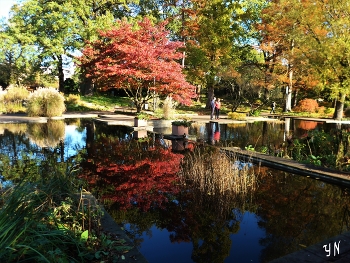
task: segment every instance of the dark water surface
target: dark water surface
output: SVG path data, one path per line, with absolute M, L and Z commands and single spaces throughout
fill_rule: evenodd
M 171 142 L 159 140 L 156 136 L 150 135 L 150 139 L 128 140 L 133 136 L 132 129 L 120 126 L 106 126 L 86 120 L 71 120 L 68 124 L 62 121 L 46 124 L 0 124 L 0 155 L 2 161 L 6 157 L 14 161 L 29 153 L 38 158 L 45 158 L 45 154 L 55 154 L 59 162 L 67 160 L 80 153 L 85 157 L 81 163 L 82 175 L 90 184 L 89 189 L 106 204 L 109 212 L 117 222 L 123 224 L 132 239 L 150 263 L 174 262 L 178 263 L 195 262 L 266 262 L 306 247 L 349 230 L 350 198 L 347 189 L 320 181 L 263 167 L 252 167 L 250 171 L 257 176 L 257 186 L 243 194 L 214 194 L 207 191 L 204 183 L 203 188 L 189 182 L 185 185 L 179 183 L 179 166 L 186 154 L 171 152 Z M 326 129 L 323 123 L 301 123 L 297 121 L 292 123 L 286 128 L 286 123 L 255 123 L 243 125 L 222 125 L 216 126 L 194 125 L 190 130 L 190 138 L 202 139 L 210 144 L 246 147 L 267 147 L 269 151 L 273 151 L 290 136 L 299 137 L 307 136 L 308 131 L 315 129 Z

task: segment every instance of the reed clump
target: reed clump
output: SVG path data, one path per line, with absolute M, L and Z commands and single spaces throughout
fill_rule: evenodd
M 193 152 L 185 156 L 182 163 L 180 173 L 182 192 L 194 205 L 193 209 L 200 211 L 207 210 L 214 214 L 218 218 L 225 220 L 230 215 L 237 219 L 239 215 L 239 210 L 244 211 L 247 204 L 247 199 L 251 199 L 257 186 L 257 179 L 254 173 L 253 169 L 241 162 L 235 157 L 230 157 L 223 152 L 216 148 L 211 147 L 205 148 L 195 148 Z M 235 213 L 232 209 L 233 207 L 240 208 Z
M 197 148 L 193 153 L 189 154 L 184 158 L 181 169 L 181 176 L 184 183 L 189 183 L 193 184 L 204 193 L 211 195 L 236 194 L 246 194 L 256 189 L 257 184 L 257 179 L 252 168 L 250 170 L 250 165 L 243 163 L 235 156 L 229 156 L 224 152 L 216 148 L 211 148 L 207 150 Z

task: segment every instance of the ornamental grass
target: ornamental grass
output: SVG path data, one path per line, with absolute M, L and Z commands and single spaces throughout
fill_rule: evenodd
M 27 88 L 20 86 L 11 86 L 5 90 L 0 92 L 0 111 L 3 112 L 10 113 L 25 112 L 25 108 L 24 104 L 28 97 L 29 97 L 30 93 L 27 89 Z
M 216 148 L 210 148 L 204 151 L 201 149 L 195 149 L 192 153 L 187 155 L 183 162 L 181 171 L 182 179 L 185 181 L 191 181 L 191 183 L 196 185 L 202 192 L 212 195 L 235 194 L 245 194 L 252 190 L 255 190 L 257 180 L 253 170 L 250 168 L 251 164 L 246 164 L 238 160 L 238 158 L 234 156 L 228 156 L 227 153 Z
M 39 88 L 32 93 L 31 93 L 28 99 L 27 112 L 28 116 L 53 117 L 58 116 L 62 116 L 66 109 L 64 102 L 65 99 L 63 94 L 62 94 L 57 90 L 53 88 Z
M 224 152 L 216 148 L 213 147 L 205 149 L 194 148 L 194 151 L 186 155 L 183 161 L 180 174 L 181 178 L 181 183 L 183 190 L 183 194 L 190 195 L 189 199 L 195 203 L 200 207 L 214 212 L 218 218 L 226 218 L 232 211 L 232 207 L 242 207 L 245 203 L 246 198 L 251 198 L 251 196 L 257 188 L 257 179 L 253 169 L 250 169 L 250 164 L 243 163 L 234 156 L 229 156 Z

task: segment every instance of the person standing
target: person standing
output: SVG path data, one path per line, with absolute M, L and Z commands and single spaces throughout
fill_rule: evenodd
M 215 119 L 219 119 L 221 105 L 220 98 L 218 98 L 215 103 Z
M 273 101 L 271 105 L 271 109 L 270 114 L 273 113 L 275 114 L 275 111 L 276 103 Z
M 215 109 L 216 98 L 214 97 L 211 102 L 211 114 L 210 119 L 212 120 L 214 115 Z

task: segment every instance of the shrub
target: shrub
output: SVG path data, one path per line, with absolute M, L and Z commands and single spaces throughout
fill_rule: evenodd
M 228 114 L 228 118 L 230 119 L 237 120 L 246 120 L 246 115 L 245 113 L 229 112 Z
M 73 94 L 69 94 L 66 98 L 66 102 L 69 104 L 77 105 L 81 101 L 80 96 L 80 95 Z
M 299 102 L 298 104 L 293 110 L 297 112 L 306 112 L 313 113 L 317 112 L 319 106 L 317 101 L 313 99 L 304 99 L 300 101 Z
M 30 94 L 28 101 L 27 110 L 28 116 L 39 116 L 48 117 L 61 116 L 65 110 L 64 97 L 59 91 L 53 88 L 39 88 Z

